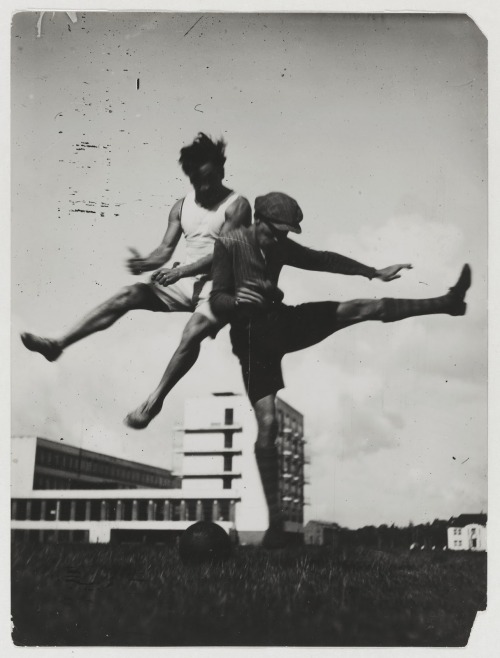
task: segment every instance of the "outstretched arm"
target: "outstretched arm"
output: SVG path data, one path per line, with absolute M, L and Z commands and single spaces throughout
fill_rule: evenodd
M 146 257 L 142 257 L 135 249 L 129 248 L 134 257 L 127 259 L 127 266 L 130 272 L 135 275 L 154 270 L 170 260 L 182 234 L 180 216 L 182 205 L 182 199 L 175 203 L 170 212 L 167 229 L 160 245 L 155 249 Z
M 193 263 L 171 269 L 161 269 L 152 276 L 152 280 L 164 286 L 172 284 L 182 278 L 208 273 L 211 271 L 213 259 L 213 253 L 204 257 Z M 222 227 L 220 235 L 242 226 L 249 226 L 251 223 L 251 207 L 248 201 L 243 197 L 238 197 L 225 212 L 225 221 Z
M 343 274 L 346 275 L 360 275 L 370 279 L 378 278 L 384 281 L 391 281 L 402 276 L 398 273 L 403 269 L 411 269 L 411 264 L 403 264 L 395 265 L 379 270 L 342 255 L 332 252 L 314 250 L 300 245 L 289 239 L 287 239 L 284 245 L 284 263 L 299 268 L 309 270 Z
M 379 278 L 383 281 L 391 281 L 399 278 L 402 276 L 398 273 L 403 269 L 412 269 L 413 266 L 410 264 L 397 264 L 376 271 L 375 278 Z

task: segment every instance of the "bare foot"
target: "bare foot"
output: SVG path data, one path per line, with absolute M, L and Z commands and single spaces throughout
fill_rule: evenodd
M 44 338 L 28 333 L 21 333 L 21 339 L 23 343 L 28 350 L 38 352 L 50 362 L 56 361 L 63 351 L 58 342 L 55 340 Z
M 145 429 L 149 424 L 159 413 L 162 407 L 162 402 L 146 400 L 145 402 L 141 404 L 138 408 L 128 414 L 124 420 L 124 423 L 128 426 L 134 429 Z

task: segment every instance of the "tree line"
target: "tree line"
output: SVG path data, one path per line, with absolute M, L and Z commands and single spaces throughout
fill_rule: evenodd
M 395 525 L 366 526 L 356 529 L 341 528 L 337 529 L 338 542 L 345 546 L 363 546 L 381 549 L 413 548 L 440 549 L 447 546 L 447 533 L 448 521 L 436 519 L 431 523 L 419 524 L 415 525 L 411 522 L 405 527 L 399 527 Z

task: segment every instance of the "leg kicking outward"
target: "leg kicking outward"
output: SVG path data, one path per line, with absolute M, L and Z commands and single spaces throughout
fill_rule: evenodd
M 164 400 L 168 394 L 177 383 L 191 368 L 195 363 L 199 354 L 202 341 L 208 336 L 214 336 L 214 323 L 212 319 L 199 313 L 195 312 L 184 328 L 180 343 L 172 356 L 168 365 L 158 385 L 155 389 L 142 404 L 126 416 L 125 423 L 135 429 L 144 429 L 154 417 L 160 413 Z M 215 325 L 217 330 L 222 325 Z
M 137 283 L 125 288 L 94 309 L 61 337 L 54 339 L 23 333 L 21 339 L 26 348 L 39 353 L 51 362 L 57 360 L 66 348 L 90 335 L 108 328 L 129 311 L 139 309 L 158 312 L 189 312 L 193 313 L 184 330 L 181 342 L 174 354 L 158 386 L 148 399 L 127 417 L 125 422 L 130 426 L 139 429 L 147 426 L 161 409 L 165 396 L 189 370 L 197 360 L 201 342 L 208 336 L 215 336 L 222 325 L 210 310 L 209 297 L 211 288 L 210 273 L 215 238 L 229 229 L 249 225 L 251 221 L 251 209 L 247 200 L 223 185 L 225 156 L 225 144 L 222 140 L 215 142 L 201 132 L 192 144 L 181 149 L 179 161 L 193 188 L 184 198 L 176 202 L 170 211 L 167 229 L 160 245 L 143 259 L 134 249 L 127 263 L 130 273 L 137 275 L 156 270 L 148 283 Z M 162 268 L 171 258 L 182 235 L 186 240 L 186 257 L 185 264 Z
M 464 315 L 466 310 L 465 295 L 471 283 L 470 266 L 465 265 L 456 284 L 443 296 L 427 299 L 363 299 L 344 302 L 313 302 L 292 307 L 283 304 L 283 294 L 277 286 L 280 271 L 285 264 L 304 269 L 363 276 L 389 281 L 399 278 L 401 270 L 411 268 L 410 264 L 396 265 L 377 270 L 335 253 L 308 249 L 287 238 L 288 231 L 300 233 L 301 210 L 293 198 L 281 193 L 271 193 L 255 200 L 255 224 L 226 233 L 215 242 L 211 307 L 217 318 L 230 322 L 233 351 L 240 360 L 245 386 L 256 415 L 258 427 L 255 455 L 269 511 L 269 527 L 263 545 L 276 546 L 284 542 L 283 519 L 279 489 L 279 468 L 276 441 L 278 428 L 275 407 L 276 392 L 284 387 L 281 369 L 283 355 L 314 345 L 339 330 L 358 323 L 370 320 L 390 322 L 416 316 L 433 314 Z

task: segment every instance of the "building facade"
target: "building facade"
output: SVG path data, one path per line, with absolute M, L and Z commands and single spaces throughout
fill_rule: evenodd
M 178 488 L 181 480 L 169 470 L 118 458 L 73 446 L 61 441 L 54 441 L 39 437 L 27 436 L 13 438 L 11 443 L 12 461 L 12 495 L 33 490 L 62 489 L 105 489 L 138 488 Z
M 308 483 L 306 475 L 306 468 L 310 462 L 306 454 L 306 442 L 304 432 L 304 419 L 302 414 L 277 397 L 276 402 L 278 422 L 278 434 L 277 445 L 280 458 L 280 487 L 282 508 L 285 514 L 289 531 L 299 533 L 303 533 L 304 517 L 304 508 L 306 504 L 305 488 Z
M 180 489 L 58 490 L 32 491 L 29 496 L 13 498 L 11 502 L 11 526 L 13 538 L 28 541 L 42 542 L 59 541 L 102 543 L 113 541 L 159 541 L 169 543 L 191 524 L 199 520 L 214 520 L 230 534 L 235 531 L 235 509 L 236 501 L 231 491 L 212 498 L 185 495 Z
M 259 543 L 268 525 L 268 511 L 258 469 L 255 461 L 254 446 L 257 434 L 257 425 L 252 407 L 246 396 L 221 393 L 209 396 L 187 400 L 185 404 L 185 421 L 181 431 L 183 436 L 182 455 L 182 488 L 187 492 L 209 492 L 213 495 L 225 490 L 233 490 L 239 499 L 235 521 L 241 543 Z M 280 487 L 281 503 L 286 519 L 285 528 L 288 533 L 299 534 L 303 533 L 304 507 L 305 503 L 304 490 L 306 482 L 304 471 L 307 461 L 305 455 L 304 420 L 302 414 L 277 397 L 278 436 L 277 441 L 280 464 Z
M 306 525 L 304 529 L 304 543 L 308 545 L 329 546 L 336 547 L 339 545 L 340 533 L 340 527 L 336 523 L 311 520 Z
M 447 546 L 449 550 L 461 551 L 465 550 L 472 551 L 487 551 L 486 536 L 486 527 L 487 519 L 486 514 L 464 514 L 457 517 L 452 517 L 449 522 L 447 531 L 448 537 Z
M 237 534 L 240 543 L 259 543 L 268 525 L 268 512 L 254 453 L 257 428 L 253 410 L 246 396 L 230 394 L 216 394 L 185 401 L 184 424 L 179 428 L 181 443 L 178 450 L 181 460 L 182 478 L 167 470 L 116 458 L 37 437 L 21 437 L 12 439 L 12 529 L 14 537 L 37 541 L 78 541 L 103 542 L 125 540 L 169 541 L 198 519 L 217 522 L 230 534 Z M 281 501 L 287 518 L 285 529 L 297 537 L 303 532 L 304 478 L 305 457 L 302 415 L 282 401 L 278 400 L 280 472 Z

